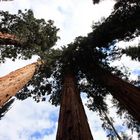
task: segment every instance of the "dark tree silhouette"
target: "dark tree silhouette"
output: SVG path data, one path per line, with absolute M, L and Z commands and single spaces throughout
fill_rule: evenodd
M 0 120 L 10 108 L 13 103 L 15 99 L 13 98 L 14 99 L 10 99 L 4 106 L 0 108 Z
M 137 46 L 132 46 L 128 48 L 122 50 L 122 53 L 127 55 L 128 56 L 129 56 L 133 59 L 131 60 L 136 60 L 140 61 L 140 46 L 139 45 Z

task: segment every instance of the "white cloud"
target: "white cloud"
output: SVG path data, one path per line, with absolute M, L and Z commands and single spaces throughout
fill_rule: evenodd
M 0 9 L 5 10 L 7 10 L 13 13 L 16 13 L 18 9 L 22 9 L 22 10 L 31 8 L 34 12 L 36 17 L 47 19 L 45 20 L 51 19 L 55 21 L 55 25 L 61 29 L 59 33 L 60 36 L 62 40 L 61 39 L 58 43 L 57 42 L 58 46 L 66 44 L 72 42 L 74 38 L 80 35 L 85 35 L 89 32 L 91 31 L 92 20 L 97 21 L 103 16 L 107 17 L 110 13 L 114 4 L 114 1 L 110 0 L 103 1 L 100 5 L 95 5 L 95 7 L 92 3 L 92 0 L 86 1 L 88 0 L 80 0 L 82 1 L 76 0 L 67 0 L 67 2 L 64 0 L 39 0 L 41 1 L 36 0 L 32 1 L 33 0 L 15 0 L 12 2 L 5 2 L 1 3 L 1 5 Z
M 138 79 L 138 75 L 140 75 L 140 73 L 137 72 L 136 74 L 135 71 L 138 71 L 140 67 L 140 62 L 137 60 L 132 60 L 131 57 L 127 56 L 124 54 L 121 58 L 112 62 L 111 61 L 111 66 L 118 66 L 118 68 L 124 66 L 125 66 L 125 67 L 131 74 L 129 78 L 131 80 L 136 80 Z M 131 46 L 132 47 L 138 46 L 138 45 L 140 42 L 140 36 L 137 37 L 129 41 L 121 41 L 117 43 L 116 42 L 116 47 L 117 45 L 120 49 L 124 49 L 127 48 Z
M 31 101 L 33 100 L 29 98 L 23 101 L 19 101 L 17 100 L 12 106 L 11 110 L 9 110 L 5 116 L 0 121 L 0 139 L 3 140 L 16 140 L 14 139 L 23 140 L 46 140 L 55 140 L 57 128 L 57 120 L 59 112 L 59 108 L 57 106 L 57 108 L 53 106 L 50 103 L 46 102 L 42 102 L 38 103 Z M 99 140 L 102 139 L 107 140 L 106 135 L 102 128 L 101 127 L 101 122 L 97 116 L 96 114 L 91 111 L 88 110 L 86 106 L 85 108 L 86 112 L 90 126 L 92 134 L 95 140 Z M 53 128 L 53 133 L 46 135 L 41 132 L 44 129 L 50 129 L 48 128 Z M 35 132 L 40 132 L 38 133 L 42 134 L 42 137 L 37 139 L 38 138 L 32 137 L 32 139 L 31 138 L 31 137 Z M 84 98 L 83 101 L 84 105 L 86 102 L 86 98 Z M 52 119 L 51 115 L 53 115 L 53 118 L 55 119 Z
M 140 74 L 136 73 L 138 74 L 134 73 L 134 71 L 139 70 L 140 66 L 140 62 L 138 61 L 133 60 L 129 57 L 125 55 L 123 55 L 120 60 L 116 60 L 110 63 L 112 64 L 109 65 L 114 66 L 118 66 L 118 68 L 121 67 L 125 66 L 125 69 L 129 71 L 128 72 L 132 73 L 131 74 L 129 77 L 130 80 L 137 80 L 138 79 L 138 75 L 140 75 Z M 120 70 L 122 70 L 121 68 Z
M 21 140 L 25 140 L 30 139 L 31 135 L 36 132 L 40 132 L 41 134 L 41 130 L 49 129 L 53 129 L 54 132 L 46 137 L 55 137 L 55 135 L 57 123 L 56 123 L 58 115 L 59 108 L 57 106 L 57 108 L 53 106 L 49 103 L 47 102 L 43 102 L 37 103 L 28 98 L 29 99 L 27 99 L 23 101 L 22 102 L 17 100 L 13 105 L 13 106 L 2 119 L 0 122 L 0 139 L 3 140 L 7 139 L 8 140 L 16 140 L 14 139 Z M 53 120 L 51 115 L 55 116 L 54 117 Z M 54 139 L 50 139 L 48 140 L 52 140 Z M 7 128 L 9 129 L 6 129 Z M 44 135 L 45 137 L 45 134 Z
M 139 36 L 129 41 L 121 41 L 117 43 L 117 46 L 119 46 L 119 48 L 123 48 L 124 49 L 130 46 L 138 46 L 138 45 L 140 41 L 140 37 Z

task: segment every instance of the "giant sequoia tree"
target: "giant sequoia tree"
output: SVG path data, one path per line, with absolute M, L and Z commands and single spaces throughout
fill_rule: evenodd
M 7 12 L 0 12 L 1 17 L 0 28 L 2 34 L 10 34 L 9 38 L 1 38 L 0 42 L 1 46 L 0 48 L 1 52 L 1 61 L 4 61 L 6 57 L 14 59 L 19 57 L 25 59 L 31 58 L 32 55 L 38 55 L 43 61 L 43 65 L 28 84 L 15 96 L 19 99 L 25 99 L 31 96 L 38 102 L 45 99 L 43 96 L 50 93 L 50 102 L 55 105 L 61 104 L 57 135 L 57 140 L 68 139 L 82 140 L 89 139 L 89 140 L 93 139 L 90 131 L 80 97 L 80 91 L 86 92 L 88 97 L 92 100 L 88 106 L 91 110 L 99 112 L 100 117 L 104 117 L 103 121 L 107 121 L 108 125 L 104 122 L 104 128 L 113 131 L 114 133 L 111 132 L 112 137 L 117 136 L 119 140 L 121 138 L 106 115 L 108 112 L 108 107 L 105 99 L 107 95 L 111 93 L 115 99 L 119 100 L 119 107 L 127 110 L 133 117 L 128 124 L 133 129 L 140 130 L 139 126 L 136 121 L 140 122 L 140 106 L 139 102 L 140 96 L 140 90 L 132 85 L 123 80 L 124 76 L 120 71 L 115 68 L 110 67 L 108 60 L 115 58 L 118 54 L 115 49 L 115 43 L 121 40 L 129 40 L 139 35 L 139 26 L 140 20 L 139 16 L 140 8 L 136 1 L 117 1 L 117 2 L 111 15 L 101 23 L 93 27 L 93 32 L 89 33 L 87 37 L 77 37 L 74 42 L 59 50 L 55 50 L 51 48 L 54 45 L 58 38 L 56 34 L 58 30 L 50 20 L 47 24 L 43 19 L 39 20 L 33 17 L 33 12 L 30 10 L 24 13 L 21 11 L 16 15 L 12 15 Z M 53 77 L 53 82 L 46 78 Z M 86 83 L 82 84 L 83 79 L 86 79 Z M 27 87 L 32 85 L 32 89 Z
M 1 40 L 1 51 L 2 55 L 1 60 L 3 61 L 5 57 L 13 58 L 13 60 L 19 56 L 17 55 L 21 55 L 22 58 L 29 58 L 33 55 L 36 54 L 42 59 L 44 64 L 35 76 L 32 81 L 28 83 L 32 86 L 33 86 L 33 90 L 28 90 L 27 86 L 17 94 L 17 98 L 22 99 L 26 98 L 29 96 L 33 96 L 33 97 L 36 101 L 40 101 L 41 95 L 45 95 L 47 91 L 50 92 L 50 85 L 46 80 L 47 77 L 49 77 L 49 70 L 47 69 L 53 70 L 50 68 L 46 69 L 46 65 L 51 66 L 49 67 L 54 67 L 52 63 L 51 62 L 53 57 L 53 61 L 56 62 L 54 54 L 55 51 L 55 55 L 58 56 L 57 54 L 58 50 L 57 51 L 49 50 L 48 49 L 54 45 L 58 37 L 56 35 L 57 30 L 56 27 L 53 27 L 53 22 L 51 21 L 47 24 L 42 20 L 38 20 L 33 17 L 33 13 L 30 10 L 23 14 L 20 10 L 18 14 L 13 16 L 6 12 L 1 12 L 2 17 L 2 21 L 6 21 L 4 23 L 2 22 L 1 30 L 2 34 Z M 65 75 L 67 76 L 64 79 L 64 85 L 69 88 L 62 92 L 63 96 L 62 100 L 62 104 L 61 106 L 62 108 L 67 105 L 68 110 L 64 110 L 61 116 L 65 118 L 64 119 L 67 125 L 64 125 L 60 118 L 60 121 L 59 129 L 57 139 L 73 139 L 75 136 L 75 139 L 87 139 L 91 140 L 93 139 L 89 128 L 80 97 L 80 92 L 78 92 L 78 90 L 75 85 L 74 78 L 66 78 L 70 76 Z M 71 103 L 71 105 L 66 102 L 68 98 L 65 98 L 66 94 L 70 99 L 70 103 L 73 99 L 75 103 Z M 8 28 L 6 24 L 8 24 L 11 17 L 13 21 L 14 20 Z M 74 121 L 68 121 L 68 120 L 67 116 L 68 114 L 70 119 L 75 118 Z M 29 76 L 27 79 L 23 74 L 23 78 L 25 78 L 24 82 L 28 82 Z M 65 126 L 67 134 L 66 134 L 61 127 Z M 72 83 L 72 85 L 73 85 L 70 91 L 69 89 Z M 75 105 L 78 107 L 74 110 Z M 58 104 L 57 100 L 54 101 Z M 85 130 L 85 132 L 84 133 L 81 131 Z M 9 38 L 4 36 L 8 36 L 9 34 Z M 78 130 L 79 126 L 81 128 Z M 12 51 L 15 50 L 15 52 Z M 25 73 L 24 70 L 23 73 Z M 44 100 L 44 98 L 41 99 Z M 8 20 L 6 19 L 9 18 Z M 47 59 L 47 64 L 46 62 Z M 70 84 L 68 83 L 71 82 Z
M 138 0 L 123 0 L 125 1 L 119 0 L 115 0 L 117 1 L 114 7 L 114 10 L 110 16 L 102 23 L 95 26 L 92 26 L 95 28 L 93 32 L 89 34 L 87 43 L 85 43 L 93 49 L 93 47 L 97 47 L 107 49 L 111 46 L 111 47 L 116 45 L 114 44 L 121 40 L 128 41 L 138 36 L 139 36 L 139 21 L 140 23 L 139 12 L 140 8 Z M 111 93 L 114 94 L 113 92 L 115 91 L 115 87 L 117 88 L 119 86 L 114 83 L 114 87 L 112 86 L 111 85 L 111 81 L 116 81 L 120 82 L 116 78 L 110 75 L 107 71 L 103 71 L 102 67 L 101 67 L 94 64 L 93 65 L 92 67 L 90 63 L 90 66 L 97 81 L 104 81 L 103 83 L 108 87 L 109 86 L 108 90 L 112 90 Z M 132 85 L 129 86 L 124 83 L 123 85 L 125 85 L 122 90 L 121 92 L 121 88 L 122 87 L 118 88 L 120 93 L 123 93 L 124 91 L 131 96 L 133 92 L 133 97 L 130 97 L 129 102 L 134 96 L 138 98 L 139 94 L 139 90 L 138 88 L 132 91 L 130 90 L 131 86 Z M 132 56 L 134 59 L 139 57 L 139 49 L 133 48 L 134 49 L 129 48 L 131 49 L 123 50 L 123 53 L 125 53 Z M 133 112 L 132 112 L 133 116 L 137 116 L 137 120 L 139 120 L 139 114 L 136 113 L 140 111 L 138 110 Z M 132 101 L 135 106 L 136 103 L 138 107 L 139 105 L 139 98 L 136 102 L 136 98 Z M 101 72 L 100 75 L 102 75 L 102 78 L 96 76 L 99 71 Z M 99 1 L 94 1 L 94 3 L 97 3 L 101 1 Z M 131 108 L 131 112 L 132 111 L 132 107 L 133 105 L 127 109 Z M 121 99 L 118 94 L 118 97 L 115 98 Z M 133 109 L 134 110 L 136 109 L 136 105 Z M 129 91 L 128 92 L 125 90 L 129 89 Z M 86 47 L 82 47 L 85 48 L 86 51 Z M 105 81 L 109 81 L 106 83 Z
M 73 139 L 78 140 L 93 140 L 87 120 L 80 96 L 80 91 L 78 90 L 75 76 L 70 67 L 68 69 L 69 65 L 67 70 L 65 70 L 65 72 L 63 82 L 63 86 L 62 91 L 60 113 L 59 118 L 57 135 L 56 140 L 68 140 Z
M 15 96 L 17 92 L 23 88 L 27 82 L 31 80 L 33 76 L 39 67 L 40 64 L 41 66 L 41 62 L 38 61 L 38 62 L 28 65 L 13 72 L 12 72 L 9 74 L 0 78 L 0 107 L 3 107 L 6 102 L 13 96 Z

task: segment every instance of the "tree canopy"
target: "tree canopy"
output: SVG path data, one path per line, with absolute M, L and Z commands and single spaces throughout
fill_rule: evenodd
M 53 25 L 55 23 L 51 20 L 48 20 L 47 22 L 43 19 L 37 19 L 35 18 L 32 10 L 25 10 L 25 12 L 23 12 L 20 10 L 19 9 L 18 14 L 13 15 L 8 12 L 1 11 L 0 14 L 1 19 L 0 22 L 0 29 L 1 33 L 7 33 L 16 36 L 16 40 L 10 42 L 8 39 L 0 39 L 1 48 L 0 46 L 1 54 L 1 58 L 0 60 L 4 61 L 4 58 L 7 57 L 13 59 L 17 58 L 18 57 L 25 57 L 22 59 L 26 59 L 31 58 L 32 55 L 38 55 L 42 58 L 45 59 L 43 58 L 44 53 L 48 51 L 50 48 L 54 46 L 59 37 L 58 38 L 57 33 L 59 29 L 57 28 Z
M 89 33 L 87 37 L 77 37 L 75 41 L 65 46 L 60 49 L 52 49 L 59 37 L 57 35 L 58 29 L 53 25 L 53 21 L 49 20 L 47 23 L 42 19 L 36 19 L 30 9 L 25 12 L 19 11 L 18 14 L 13 15 L 7 12 L 0 11 L 1 20 L 0 23 L 0 30 L 2 33 L 6 33 L 14 35 L 17 39 L 14 41 L 3 39 L 0 40 L 1 61 L 4 61 L 6 57 L 14 59 L 19 58 L 26 59 L 31 58 L 32 55 L 38 55 L 44 63 L 38 72 L 35 74 L 33 79 L 18 93 L 16 97 L 22 100 L 27 98 L 31 96 L 38 102 L 43 100 L 44 102 L 46 94 L 50 94 L 50 102 L 55 105 L 57 105 L 60 103 L 61 91 L 63 84 L 64 73 L 68 70 L 68 68 L 72 70 L 75 75 L 78 82 L 78 86 L 81 92 L 86 92 L 88 97 L 90 101 L 88 105 L 89 109 L 98 112 L 98 113 L 103 121 L 103 127 L 108 130 L 110 130 L 110 135 L 112 136 L 117 135 L 111 132 L 114 131 L 112 126 L 106 124 L 109 124 L 109 121 L 106 123 L 107 118 L 105 114 L 109 113 L 108 106 L 106 101 L 107 95 L 111 93 L 108 89 L 104 83 L 105 81 L 101 82 L 102 79 L 92 74 L 95 69 L 99 69 L 127 81 L 128 79 L 126 75 L 116 68 L 110 66 L 110 61 L 120 55 L 116 48 L 115 43 L 121 40 L 129 41 L 130 39 L 134 38 L 139 35 L 140 27 L 140 6 L 137 1 L 133 0 L 125 1 L 118 0 L 114 7 L 114 10 L 109 17 L 102 22 L 95 25 L 93 25 L 93 31 Z M 136 130 L 139 134 L 140 128 L 138 122 L 129 115 L 127 113 L 126 118 L 127 118 L 126 122 L 131 130 Z M 120 104 L 114 99 L 114 103 L 118 108 L 118 112 L 121 116 L 124 111 L 125 107 Z M 96 3 L 100 1 L 93 1 Z

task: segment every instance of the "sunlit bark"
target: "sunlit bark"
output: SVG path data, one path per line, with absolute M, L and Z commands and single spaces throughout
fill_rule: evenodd
M 40 62 L 38 60 L 38 62 L 30 64 L 13 72 L 12 72 L 9 74 L 5 76 L 0 78 L 0 107 L 2 107 L 12 96 L 16 95 L 17 92 L 22 89 L 25 85 L 26 84 L 30 81 L 34 74 L 39 64 L 40 66 Z
M 6 33 L 1 33 L 0 31 L 0 45 L 20 45 L 20 43 L 19 39 L 16 39 L 18 38 L 14 35 Z

